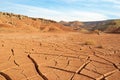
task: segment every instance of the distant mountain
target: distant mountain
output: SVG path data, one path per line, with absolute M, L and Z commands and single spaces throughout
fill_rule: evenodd
M 86 22 L 72 21 L 74 22 L 63 22 L 65 21 L 60 22 L 61 24 L 71 27 L 76 30 L 85 29 L 91 31 L 95 30 L 99 30 L 105 32 L 118 33 L 120 33 L 120 19 L 116 19 L 114 20 L 110 20 L 100 21 Z
M 96 29 L 106 32 L 120 33 L 120 20 L 118 19 L 114 20 L 110 20 L 99 22 L 96 24 L 97 25 L 93 27 L 93 30 L 97 30 Z
M 59 31 L 57 32 L 64 31 L 70 31 L 71 29 L 67 27 L 66 27 L 63 25 L 55 21 L 45 19 L 39 18 L 34 18 L 26 16 L 20 15 L 15 14 L 11 13 L 0 12 L 0 32 L 54 32 Z
M 83 28 L 81 26 L 85 25 L 83 23 L 78 21 L 74 21 L 70 22 L 60 21 L 59 23 L 64 25 L 70 27 L 75 30 L 79 30 Z
M 104 24 L 107 22 L 105 21 L 94 21 L 92 22 L 83 22 L 84 25 L 81 27 L 85 27 L 84 28 L 89 30 L 93 30 L 93 28 L 99 25 Z

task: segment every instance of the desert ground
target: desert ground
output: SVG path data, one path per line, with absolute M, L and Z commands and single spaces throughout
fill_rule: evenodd
M 120 80 L 120 34 L 111 34 L 103 33 L 99 35 L 95 34 L 88 34 L 76 32 L 51 33 L 48 32 L 44 33 L 0 33 L 0 80 Z

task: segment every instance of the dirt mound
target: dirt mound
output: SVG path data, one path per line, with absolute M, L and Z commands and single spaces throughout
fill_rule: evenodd
M 6 13 L 0 12 L 0 31 L 4 32 L 8 31 L 6 32 L 37 32 L 35 31 L 40 32 L 55 32 L 59 31 L 57 32 L 66 31 L 70 31 L 70 29 L 65 27 L 65 26 L 58 23 L 54 21 L 50 20 L 48 20 L 40 18 L 32 18 L 27 16 L 12 14 L 14 13 Z

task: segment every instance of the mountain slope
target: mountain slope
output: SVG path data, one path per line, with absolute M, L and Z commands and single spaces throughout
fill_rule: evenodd
M 69 28 L 68 28 L 63 25 L 51 20 L 48 20 L 40 18 L 33 18 L 21 15 L 17 15 L 12 13 L 8 13 L 0 12 L 0 32 L 51 32 L 60 31 L 58 32 L 63 31 L 68 31 L 71 29 Z
M 84 25 L 83 23 L 78 21 L 74 21 L 70 22 L 60 21 L 59 23 L 64 25 L 70 27 L 75 30 L 79 30 L 83 27 L 80 27 Z
M 116 20 L 110 20 L 100 21 L 86 22 L 72 21 L 74 22 L 63 22 L 65 21 L 59 22 L 64 25 L 69 26 L 76 30 L 86 29 L 90 31 L 97 30 L 99 30 L 105 32 L 116 33 L 120 33 L 120 20 L 118 19 L 114 19 Z
M 104 21 L 100 24 L 101 23 L 96 24 L 96 26 L 94 26 L 93 30 L 97 29 L 105 32 L 112 32 L 116 33 L 120 32 L 119 30 L 120 26 L 120 20 L 118 19 L 119 20 L 115 19 L 117 20 L 110 20 Z

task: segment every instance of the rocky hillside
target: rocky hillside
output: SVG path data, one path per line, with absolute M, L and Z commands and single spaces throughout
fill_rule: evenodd
M 82 27 L 84 24 L 83 23 L 78 21 L 74 21 L 70 22 L 60 21 L 59 23 L 64 25 L 70 27 L 75 30 L 79 30 L 83 28 Z
M 84 25 L 83 26 L 84 28 L 89 30 L 93 30 L 93 28 L 97 26 L 102 24 L 103 25 L 107 22 L 105 21 L 94 21 L 92 22 L 83 22 Z
M 115 19 L 117 20 L 109 20 L 101 22 L 99 22 L 96 24 L 97 25 L 93 27 L 93 30 L 97 30 L 96 29 L 106 32 L 120 33 L 120 20 L 118 19 L 119 20 Z
M 100 21 L 86 22 L 72 21 L 74 22 L 65 22 L 67 23 L 63 22 L 65 21 L 59 22 L 64 25 L 69 26 L 76 30 L 86 29 L 90 31 L 97 30 L 99 30 L 105 32 L 119 33 L 120 33 L 120 20 L 118 19 L 114 20 L 110 20 Z
M 51 20 L 48 20 L 40 18 L 34 18 L 26 16 L 13 14 L 14 13 L 8 13 L 0 12 L 0 32 L 53 32 L 60 31 L 58 32 L 63 31 L 68 31 L 71 29 L 69 28 L 68 28 L 63 25 Z

